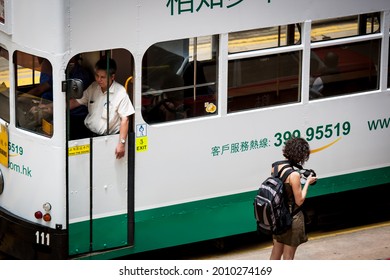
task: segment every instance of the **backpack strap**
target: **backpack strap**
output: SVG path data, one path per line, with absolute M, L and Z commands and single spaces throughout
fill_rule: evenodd
M 292 166 L 291 166 L 289 161 L 287 160 L 282 160 L 284 161 L 279 161 L 275 162 L 272 164 L 273 170 L 273 176 L 277 178 L 281 177 L 280 176 L 286 168 L 291 168 L 292 172 L 293 171 Z M 288 175 L 292 173 L 288 171 L 290 170 L 287 170 L 283 176 L 288 172 L 289 172 L 287 176 L 282 181 L 284 182 Z M 285 164 L 280 170 L 279 172 L 278 167 L 278 166 L 284 164 Z
M 286 170 L 282 177 L 281 176 L 281 181 L 284 183 L 287 178 L 291 173 L 295 171 L 293 168 L 289 168 L 291 169 Z M 281 171 L 281 173 L 283 169 L 282 167 Z M 291 167 L 290 165 L 289 167 Z
M 272 164 L 272 168 L 273 167 L 283 164 L 287 164 L 291 165 L 290 161 L 288 160 L 284 160 L 280 161 L 277 161 Z

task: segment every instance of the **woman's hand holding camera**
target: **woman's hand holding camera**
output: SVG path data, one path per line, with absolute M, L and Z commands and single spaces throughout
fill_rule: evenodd
M 301 178 L 301 184 L 304 185 L 307 181 L 310 185 L 314 185 L 316 183 L 317 179 L 315 171 L 311 169 L 302 169 L 300 170 Z
M 307 179 L 307 180 L 309 183 L 309 185 L 314 185 L 316 183 L 317 179 L 317 177 L 315 176 L 316 175 L 311 173 Z

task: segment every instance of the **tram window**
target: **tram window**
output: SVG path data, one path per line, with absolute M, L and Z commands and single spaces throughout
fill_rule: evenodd
M 9 79 L 9 54 L 7 50 L 1 47 L 0 48 L 0 69 L 1 73 L 0 78 L 0 118 L 9 123 L 10 121 L 10 113 L 9 92 L 9 88 L 10 84 Z
M 217 110 L 216 104 L 217 100 L 217 59 L 218 41 L 216 36 L 204 36 L 206 37 L 191 38 L 159 43 L 151 46 L 144 55 L 142 63 L 142 115 L 146 122 L 151 123 L 159 123 L 169 121 L 176 121 L 189 118 L 211 115 L 215 114 Z
M 295 52 L 280 53 L 271 55 L 254 57 L 242 59 L 230 60 L 228 67 L 228 112 L 233 112 L 242 110 L 258 108 L 301 101 L 299 93 L 300 87 L 301 51 L 293 51 Z
M 328 97 L 345 94 L 356 93 L 365 91 L 374 90 L 379 88 L 379 72 L 380 40 L 366 41 L 313 49 L 312 51 L 310 75 L 312 81 L 311 86 L 310 99 L 322 97 Z M 314 80 L 317 83 L 313 84 Z
M 373 13 L 371 14 L 367 14 L 345 17 L 314 21 L 312 23 L 311 38 L 312 42 L 343 38 L 361 35 L 371 34 L 380 32 L 380 20 L 379 22 L 380 14 L 378 13 Z
M 22 52 L 16 51 L 13 57 L 15 66 L 16 80 L 16 100 L 15 104 L 16 108 L 16 125 L 21 128 L 41 134 L 46 136 L 51 137 L 53 133 L 53 109 L 52 102 L 53 98 L 52 83 L 52 68 L 51 64 L 47 59 Z M 49 105 L 44 108 L 39 105 Z
M 285 46 L 292 45 L 300 43 L 300 24 L 291 24 L 293 25 L 280 26 L 250 30 L 229 33 L 228 46 L 228 52 L 233 53 L 257 50 Z

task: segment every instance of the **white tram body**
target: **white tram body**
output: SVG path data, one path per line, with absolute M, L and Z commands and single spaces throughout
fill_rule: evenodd
M 309 189 L 310 197 L 390 183 L 390 115 L 389 46 L 390 4 L 388 0 L 355 1 L 349 0 L 310 1 L 236 0 L 142 1 L 64 0 L 2 1 L 0 21 L 1 72 L 0 81 L 0 149 L 0 250 L 19 258 L 111 258 L 144 251 L 248 232 L 256 230 L 252 202 L 259 184 L 270 172 L 271 162 L 282 159 L 283 142 L 293 136 L 301 136 L 309 141 L 312 151 L 307 167 L 314 169 L 319 177 L 318 183 Z M 119 135 L 107 135 L 93 138 L 71 137 L 72 124 L 66 102 L 71 96 L 68 86 L 72 80 L 67 70 L 73 57 L 82 55 L 82 63 L 91 69 L 99 57 L 107 53 L 118 63 L 117 80 L 126 86 L 135 109 L 131 124 L 126 156 L 118 161 L 114 153 Z M 320 88 L 325 90 L 329 79 L 334 87 L 328 93 L 312 91 L 313 57 L 323 66 L 328 49 L 338 54 L 339 72 L 324 75 Z M 30 85 L 38 83 L 45 73 L 42 58 L 50 63 L 52 78 L 52 100 L 30 96 Z M 313 38 L 316 27 L 329 34 L 351 18 L 357 18 L 357 34 Z M 161 117 L 161 106 L 176 106 L 176 96 L 172 93 L 181 92 L 183 110 L 174 107 L 173 118 Z M 252 41 L 273 41 L 272 33 L 284 43 L 269 47 L 252 46 Z M 41 102 L 52 103 L 52 113 L 31 111 Z M 182 78 L 178 84 L 163 85 L 169 75 Z M 152 117 L 156 103 L 160 106 L 156 117 Z M 188 71 L 191 84 L 186 79 Z

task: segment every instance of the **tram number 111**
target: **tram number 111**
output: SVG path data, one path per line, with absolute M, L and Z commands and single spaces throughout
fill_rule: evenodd
M 50 246 L 50 234 L 48 233 L 38 231 L 37 230 L 35 234 L 36 238 L 36 243 L 41 245 Z

